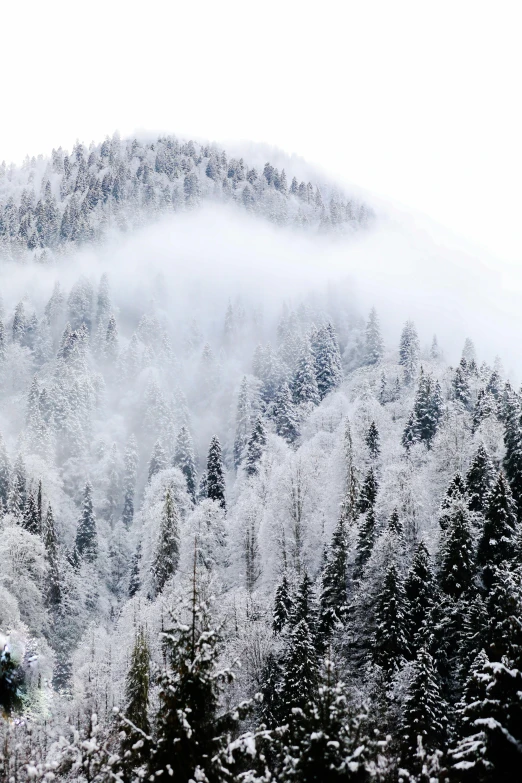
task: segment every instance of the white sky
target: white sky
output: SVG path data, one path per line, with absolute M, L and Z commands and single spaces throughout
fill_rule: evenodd
M 321 0 L 265 0 L 259 3 L 231 0 L 190 2 L 95 0 L 80 5 L 58 0 L 14 2 L 6 0 L 1 13 L 0 70 L 1 75 L 0 159 L 20 161 L 26 154 L 48 153 L 53 146 L 100 140 L 118 128 L 123 136 L 137 129 L 163 130 L 217 140 L 246 139 L 271 143 L 322 165 L 335 175 L 424 213 L 514 264 L 522 261 L 522 151 L 520 4 L 514 1 L 451 0 L 429 3 L 424 0 Z

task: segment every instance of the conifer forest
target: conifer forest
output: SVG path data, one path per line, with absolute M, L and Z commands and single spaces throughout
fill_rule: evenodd
M 237 158 L 216 146 L 170 137 L 123 139 L 115 136 L 0 169 L 0 783 L 168 781 L 179 783 L 491 783 L 522 780 L 522 396 L 501 358 L 487 355 L 472 333 L 454 349 L 437 340 L 438 323 L 418 324 L 402 304 L 390 315 L 329 276 L 326 247 L 338 254 L 360 252 L 384 219 L 377 206 L 291 161 Z M 182 237 L 176 251 L 158 249 L 163 237 Z M 301 253 L 317 261 L 318 273 L 297 265 Z

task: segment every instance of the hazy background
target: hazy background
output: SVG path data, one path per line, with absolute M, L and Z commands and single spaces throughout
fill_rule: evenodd
M 0 159 L 20 160 L 27 154 L 48 153 L 54 145 L 71 147 L 77 137 L 88 143 L 118 129 L 125 135 L 138 128 L 164 130 L 218 140 L 247 139 L 274 144 L 326 167 L 337 176 L 427 215 L 514 265 L 522 261 L 522 234 L 520 230 L 522 162 L 519 84 L 522 62 L 518 3 L 513 0 L 420 3 L 415 0 L 379 1 L 325 0 L 320 5 L 293 0 L 246 3 L 234 0 L 193 4 L 152 0 L 145 4 L 97 0 L 73 6 L 63 0 L 3 4 L 0 65 L 3 73 Z

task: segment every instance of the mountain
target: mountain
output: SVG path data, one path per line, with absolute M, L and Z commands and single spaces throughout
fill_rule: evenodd
M 415 250 L 406 276 L 384 250 L 418 242 L 411 230 L 398 245 L 395 226 L 385 235 L 377 219 L 337 223 L 323 206 L 281 189 L 282 172 L 257 173 L 209 148 L 167 139 L 145 144 L 114 139 L 92 148 L 6 170 L 0 187 L 6 213 L 28 228 L 4 234 L 0 336 L 0 780 L 129 781 L 164 779 L 224 782 L 509 780 L 520 761 L 522 668 L 522 398 L 498 358 L 493 363 L 469 337 L 456 349 L 427 335 L 428 324 L 447 334 L 448 318 L 466 320 L 463 299 L 469 268 L 459 269 L 458 285 L 445 296 L 434 284 L 445 257 Z M 421 325 L 409 316 L 428 302 L 408 285 L 420 257 L 431 260 L 427 287 L 439 306 Z M 387 307 L 383 315 L 356 292 L 378 278 Z M 155 200 L 166 186 L 184 195 L 176 213 Z M 308 215 L 310 231 L 287 231 L 290 216 Z M 74 232 L 61 241 L 55 227 L 73 213 Z M 348 203 L 322 184 L 317 191 L 325 204 Z M 250 211 L 242 198 L 250 175 L 256 202 Z M 227 187 L 240 209 L 219 202 Z M 88 197 L 106 183 L 107 200 Z M 37 221 L 57 210 L 61 221 Z

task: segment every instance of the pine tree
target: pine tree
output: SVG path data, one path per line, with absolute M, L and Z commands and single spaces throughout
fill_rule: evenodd
M 11 473 L 8 454 L 3 438 L 0 433 L 0 510 L 6 510 L 8 506 L 10 481 L 10 473 Z
M 519 698 L 522 687 L 522 673 L 519 665 L 513 665 L 514 661 L 490 662 L 483 650 L 474 662 L 466 685 L 460 718 L 462 727 L 460 741 L 451 753 L 454 763 L 452 769 L 458 780 L 485 783 L 513 780 L 513 771 L 520 768 L 522 740 L 522 706 Z
M 315 599 L 312 581 L 307 572 L 305 571 L 294 599 L 293 611 L 291 617 L 291 625 L 296 626 L 301 620 L 305 620 L 310 630 L 314 632 L 316 623 L 316 612 Z
M 472 429 L 475 433 L 482 423 L 482 422 L 495 416 L 497 412 L 498 404 L 493 395 L 484 389 L 479 389 L 472 416 Z
M 336 628 L 340 626 L 344 620 L 347 612 L 348 601 L 347 584 L 347 570 L 348 548 L 344 516 L 341 515 L 334 531 L 322 574 L 322 587 L 320 599 L 320 608 L 318 633 L 323 647 Z
M 451 512 L 439 556 L 440 563 L 439 574 L 439 582 L 443 591 L 452 598 L 458 599 L 470 588 L 475 574 L 475 556 L 471 526 L 467 504 L 461 501 L 455 504 Z
M 316 333 L 312 342 L 312 349 L 315 362 L 317 385 L 320 399 L 324 399 L 325 396 L 339 386 L 342 381 L 342 369 L 341 358 L 336 334 L 331 322 L 324 327 L 320 328 Z
M 378 490 L 378 483 L 373 468 L 370 468 L 366 476 L 360 493 L 358 505 L 358 512 L 362 514 L 374 507 Z
M 483 444 L 480 444 L 466 476 L 466 486 L 469 499 L 469 508 L 472 511 L 484 514 L 488 506 L 491 493 L 495 480 L 495 475 L 493 466 L 488 454 Z
M 461 364 L 456 370 L 452 383 L 452 388 L 453 398 L 463 406 L 468 411 L 471 407 L 471 392 L 466 370 Z
M 58 544 L 51 505 L 49 503 L 44 525 L 43 537 L 48 567 L 46 585 L 46 605 L 53 610 L 59 607 L 62 601 L 62 591 L 59 567 L 58 548 Z
M 419 340 L 415 326 L 412 321 L 407 321 L 402 331 L 399 348 L 399 363 L 404 369 L 404 376 L 406 384 L 411 384 L 415 378 L 418 368 L 420 349 Z
M 518 527 L 514 505 L 511 493 L 503 474 L 499 473 L 497 481 L 492 491 L 480 540 L 477 549 L 477 564 L 482 570 L 482 579 L 487 589 L 492 586 L 494 568 L 503 564 L 512 559 L 515 553 L 515 535 Z
M 179 562 L 180 539 L 179 526 L 179 518 L 175 503 L 170 489 L 166 489 L 158 538 L 152 569 L 153 582 L 156 595 L 161 593 L 168 579 L 176 572 Z
M 376 535 L 376 521 L 374 509 L 372 505 L 365 513 L 360 523 L 355 562 L 354 577 L 359 578 L 363 575 L 364 568 L 370 557 L 374 546 Z
M 27 498 L 23 512 L 22 525 L 28 532 L 36 536 L 41 535 L 41 529 L 38 510 L 37 502 L 34 495 L 31 491 L 27 496 Z
M 138 593 L 141 588 L 140 570 L 141 556 L 141 541 L 140 541 L 132 557 L 131 564 L 129 582 L 128 595 L 132 598 Z
M 259 464 L 265 450 L 267 439 L 266 432 L 262 417 L 259 414 L 256 418 L 248 443 L 245 464 L 245 468 L 247 475 L 252 476 L 256 475 L 259 469 Z
M 196 500 L 197 484 L 197 473 L 192 439 L 188 427 L 182 426 L 178 435 L 174 460 L 174 464 L 179 467 L 185 478 L 188 493 L 194 504 Z
M 318 666 L 317 657 L 308 622 L 303 618 L 293 627 L 288 637 L 283 662 L 283 678 L 281 688 L 281 699 L 283 711 L 287 720 L 292 720 L 293 710 L 298 709 L 304 709 L 309 702 L 316 694 L 318 682 Z
M 386 674 L 392 674 L 402 667 L 404 661 L 409 655 L 407 635 L 407 626 L 406 603 L 403 584 L 396 565 L 392 562 L 388 567 L 384 576 L 382 589 L 376 599 L 375 615 L 377 624 L 373 642 L 372 653 L 374 661 L 383 668 Z
M 408 420 L 401 439 L 402 446 L 409 452 L 410 448 L 414 445 L 419 442 L 420 438 L 419 437 L 417 422 L 414 412 L 411 412 L 409 416 Z
M 222 685 L 231 681 L 231 672 L 218 669 L 218 657 L 220 653 L 220 639 L 218 633 L 211 627 L 208 612 L 199 599 L 195 582 L 190 623 L 177 625 L 162 634 L 167 666 L 159 673 L 159 706 L 156 718 L 156 743 L 150 758 L 149 767 L 150 774 L 157 775 L 160 771 L 178 781 L 198 780 L 219 783 L 223 779 L 221 771 L 216 768 L 216 758 L 224 742 L 223 733 L 230 725 L 229 716 L 219 716 L 220 692 Z
M 439 518 L 439 523 L 441 530 L 445 531 L 447 529 L 454 505 L 460 501 L 467 501 L 467 490 L 465 482 L 461 474 L 457 472 L 450 483 L 441 503 L 441 514 Z
M 304 342 L 293 378 L 292 388 L 294 401 L 297 405 L 317 405 L 320 400 L 320 396 L 316 378 L 315 360 L 308 340 Z
M 274 415 L 276 430 L 277 434 L 284 439 L 288 443 L 293 445 L 299 437 L 299 428 L 298 419 L 288 383 L 284 382 L 281 386 L 275 400 L 274 411 Z
M 167 456 L 159 439 L 154 445 L 151 457 L 149 462 L 148 477 L 149 482 L 158 473 L 167 467 Z
M 365 437 L 366 444 L 369 450 L 371 456 L 374 461 L 379 457 L 380 453 L 380 436 L 377 428 L 373 420 L 368 430 Z
M 137 445 L 136 440 L 133 435 L 129 439 L 125 452 L 124 461 L 124 503 L 122 515 L 122 520 L 125 527 L 129 530 L 134 518 L 134 499 L 137 476 L 138 460 Z
M 221 448 L 218 438 L 214 436 L 211 441 L 208 454 L 207 462 L 206 487 L 207 497 L 219 503 L 222 508 L 226 510 L 224 468 L 223 464 Z
M 421 647 L 418 652 L 414 666 L 413 677 L 409 686 L 407 696 L 403 710 L 401 730 L 403 737 L 403 760 L 410 771 L 420 774 L 422 770 L 422 762 L 418 757 L 418 737 L 421 737 L 423 749 L 428 753 L 443 749 L 447 732 L 447 714 L 448 706 L 443 699 L 438 676 L 432 657 L 425 648 Z
M 376 309 L 372 308 L 370 312 L 366 326 L 365 335 L 365 359 L 364 363 L 367 365 L 373 365 L 378 363 L 382 358 L 384 350 L 384 345 L 381 334 L 379 322 Z
M 243 459 L 251 430 L 250 421 L 250 405 L 248 395 L 248 389 L 247 378 L 243 377 L 240 388 L 237 405 L 236 416 L 236 428 L 234 444 L 234 464 L 236 471 Z
M 124 714 L 126 719 L 131 722 L 132 728 L 136 728 L 145 735 L 150 734 L 150 725 L 148 712 L 149 708 L 150 673 L 150 651 L 144 627 L 139 627 L 136 632 L 129 669 L 127 673 L 125 687 L 125 707 Z M 130 732 L 130 736 L 134 742 L 143 737 Z
M 273 630 L 275 635 L 280 634 L 292 615 L 293 609 L 293 601 L 290 593 L 290 589 L 286 573 L 284 573 L 281 582 L 276 591 L 274 600 L 273 617 Z
M 76 537 L 76 551 L 79 557 L 83 559 L 87 562 L 93 562 L 97 559 L 98 549 L 96 522 L 93 509 L 92 496 L 92 488 L 89 482 L 85 485 L 84 492 L 82 514 L 78 525 Z
M 405 593 L 407 604 L 407 620 L 409 649 L 416 655 L 421 639 L 417 635 L 423 624 L 430 616 L 436 600 L 436 585 L 431 563 L 431 559 L 425 544 L 422 540 L 417 546 L 405 582 Z
M 522 421 L 518 403 L 513 410 L 509 410 L 505 423 L 505 428 L 504 441 L 506 449 L 504 460 L 504 467 L 518 510 L 519 516 L 522 515 Z

